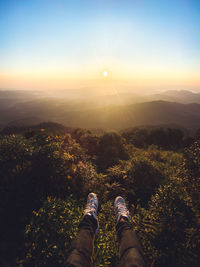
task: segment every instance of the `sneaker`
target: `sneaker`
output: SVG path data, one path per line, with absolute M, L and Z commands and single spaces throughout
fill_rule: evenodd
M 98 199 L 96 194 L 94 193 L 89 193 L 88 195 L 87 202 L 84 212 L 84 216 L 86 215 L 93 216 L 97 221 L 97 217 L 98 203 Z
M 117 224 L 121 218 L 122 217 L 123 217 L 127 218 L 130 223 L 130 218 L 129 211 L 126 206 L 126 204 L 124 198 L 123 198 L 120 196 L 116 197 L 116 198 L 114 202 L 114 206 L 117 217 Z

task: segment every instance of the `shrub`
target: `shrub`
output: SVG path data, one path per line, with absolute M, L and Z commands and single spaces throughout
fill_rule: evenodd
M 41 133 L 28 139 L 25 138 L 20 135 L 5 136 L 0 139 L 0 206 L 1 228 L 0 233 L 2 237 L 0 241 L 1 258 L 14 258 L 18 254 L 23 253 L 23 231 L 25 226 L 29 221 L 32 210 L 39 208 L 44 200 L 48 196 L 52 196 L 60 198 L 65 198 L 68 194 L 73 194 L 75 198 L 79 199 L 87 193 L 91 180 L 97 176 L 96 172 L 93 166 L 88 160 L 82 148 L 68 135 L 64 137 L 52 136 L 48 136 L 43 130 Z
M 38 212 L 33 210 L 33 215 L 30 222 L 26 227 L 25 235 L 26 245 L 26 258 L 25 263 L 32 266 L 57 266 L 64 262 L 67 258 L 71 242 L 75 237 L 78 230 L 78 226 L 80 219 L 82 215 L 82 210 L 76 202 L 70 198 L 65 201 L 60 199 L 52 198 L 48 197 L 41 207 Z
M 137 231 L 142 243 L 146 256 L 150 263 L 151 259 L 156 259 L 156 266 L 197 266 L 197 262 L 198 255 L 197 250 L 199 250 L 199 233 L 192 241 L 193 234 L 197 232 L 198 227 L 194 220 L 196 216 L 192 208 L 188 206 L 187 199 L 185 196 L 183 185 L 182 187 L 179 179 L 175 179 L 170 184 L 160 187 L 154 196 L 153 196 L 148 209 L 144 209 L 138 208 L 135 215 L 132 217 L 135 224 L 135 230 Z
M 112 133 L 107 133 L 105 134 L 100 138 L 98 151 L 96 163 L 99 171 L 105 172 L 107 168 L 111 167 L 119 163 L 119 160 L 127 160 L 129 159 L 129 155 L 125 145 L 125 140 L 118 134 L 114 132 L 113 133 L 111 132 Z
M 119 261 L 119 247 L 115 228 L 116 224 L 116 218 L 113 207 L 113 201 L 107 201 L 105 204 L 101 205 L 101 208 L 98 214 L 100 228 L 95 240 L 94 255 L 94 266 L 96 267 L 113 266 L 117 266 L 117 265 Z
M 71 198 L 69 198 L 65 201 L 60 199 L 52 198 L 47 198 L 42 207 L 38 211 L 33 211 L 33 215 L 30 223 L 26 227 L 25 235 L 26 245 L 26 258 L 22 263 L 33 266 L 60 266 L 67 258 L 72 240 L 75 239 L 78 229 L 78 225 L 82 217 L 83 207 Z M 109 266 L 118 262 L 118 245 L 116 237 L 115 226 L 116 219 L 113 210 L 113 203 L 109 202 L 101 206 L 101 210 L 99 213 L 99 218 L 100 228 L 95 240 L 94 255 L 94 266 Z
M 146 204 L 150 199 L 152 194 L 159 185 L 164 178 L 163 174 L 160 171 L 157 167 L 152 164 L 149 160 L 136 158 L 132 158 L 131 160 L 127 162 L 123 161 L 118 165 L 114 167 L 109 169 L 108 173 L 108 177 L 110 177 L 110 184 L 118 182 L 121 186 L 121 192 L 117 192 L 123 195 L 127 198 L 130 204 L 135 203 L 135 201 L 141 201 L 141 203 Z

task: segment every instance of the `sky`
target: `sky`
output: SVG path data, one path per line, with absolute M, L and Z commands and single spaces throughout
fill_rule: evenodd
M 143 92 L 145 91 L 187 89 L 200 92 L 200 0 L 194 0 L 5 0 L 0 0 L 0 88 L 33 89 L 49 90 L 54 89 L 68 89 L 86 87 L 101 88 L 117 88 Z M 103 76 L 106 71 L 107 75 Z

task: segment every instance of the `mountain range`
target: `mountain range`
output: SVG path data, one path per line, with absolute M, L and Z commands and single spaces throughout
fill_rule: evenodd
M 90 94 L 91 89 L 84 90 L 82 89 L 64 91 L 57 91 L 48 95 L 43 92 L 28 91 L 0 90 L 0 128 L 9 125 L 32 125 L 40 123 L 43 121 L 54 121 L 72 127 L 96 128 L 113 129 L 120 129 L 143 125 L 156 125 L 173 124 L 195 129 L 200 128 L 200 94 L 184 90 L 180 91 L 167 91 L 159 94 L 141 95 L 127 92 L 115 94 Z

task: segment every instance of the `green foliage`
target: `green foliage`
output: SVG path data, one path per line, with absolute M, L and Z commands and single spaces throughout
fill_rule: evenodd
M 184 156 L 184 160 L 183 169 L 182 167 L 179 173 L 180 177 L 181 176 L 187 196 L 188 202 L 189 204 L 197 215 L 198 220 L 200 225 L 199 213 L 200 209 L 200 141 L 195 141 L 191 147 L 189 149 L 185 150 Z
M 30 222 L 26 227 L 25 235 L 26 245 L 26 258 L 23 262 L 29 266 L 57 266 L 64 262 L 68 254 L 70 247 L 71 242 L 75 237 L 78 230 L 78 225 L 80 221 L 82 214 L 82 210 L 77 202 L 69 198 L 69 199 L 65 201 L 60 199 L 52 198 L 48 197 L 41 207 L 38 212 L 33 211 L 33 215 Z
M 123 133 L 123 137 L 130 143 L 137 147 L 144 148 L 146 148 L 151 145 L 155 145 L 163 149 L 170 150 L 176 150 L 182 147 L 184 147 L 185 143 L 183 138 L 184 136 L 183 132 L 179 129 L 165 128 L 159 128 L 155 127 L 157 128 L 135 128 L 131 130 L 127 131 Z
M 149 200 L 152 194 L 159 185 L 164 179 L 162 172 L 154 165 L 147 159 L 133 158 L 128 161 L 121 161 L 120 164 L 109 169 L 108 173 L 108 177 L 110 177 L 110 183 L 116 187 L 116 182 L 119 184 L 120 192 L 115 192 L 126 197 L 131 205 L 133 203 L 136 201 L 141 201 L 144 205 Z
M 129 155 L 127 150 L 125 146 L 125 140 L 118 134 L 114 132 L 110 132 L 112 133 L 107 133 L 103 135 L 100 139 L 99 143 L 97 161 L 96 163 L 99 170 L 103 172 L 105 172 L 107 168 L 111 167 L 119 163 L 119 160 L 127 160 L 129 159 Z
M 37 182 L 41 191 L 42 196 L 54 195 L 60 197 L 64 197 L 70 193 L 73 193 L 76 197 L 80 197 L 84 191 L 84 186 L 87 179 L 91 179 L 96 173 L 92 165 L 88 162 L 83 150 L 71 137 L 70 135 L 67 135 L 62 138 L 58 137 L 48 137 L 44 140 L 37 136 L 36 143 L 42 144 L 36 147 L 34 152 L 32 160 L 32 168 L 33 172 L 39 168 L 39 174 L 37 170 Z M 81 186 L 82 191 L 78 192 L 77 190 L 77 186 Z M 32 174 L 35 176 L 35 173 Z M 46 186 L 48 183 L 48 187 Z
M 116 224 L 116 218 L 114 212 L 113 205 L 113 201 L 109 201 L 102 205 L 98 215 L 100 227 L 99 232 L 95 240 L 94 257 L 94 266 L 98 267 L 103 266 L 101 267 L 108 266 L 117 266 L 119 253 L 119 246 L 117 241 L 117 237 L 115 228 Z
M 28 164 L 30 156 L 32 155 L 33 149 L 30 144 L 24 137 L 20 136 L 10 135 L 12 136 L 5 136 L 4 138 L 0 138 L 0 170 L 1 180 L 5 181 L 6 177 L 14 177 L 27 168 L 28 168 Z
M 1 236 L 0 245 L 2 258 L 11 258 L 11 251 L 15 254 L 21 253 L 17 250 L 23 250 L 23 229 L 28 222 L 32 211 L 40 207 L 44 199 L 48 196 L 54 196 L 64 198 L 71 194 L 78 199 L 88 193 L 88 185 L 93 178 L 97 176 L 95 169 L 88 160 L 82 148 L 68 135 L 63 137 L 53 136 L 49 136 L 45 131 L 41 131 L 39 134 L 31 138 L 27 139 L 19 135 L 6 136 L 0 139 L 0 204 L 0 217 L 2 218 L 0 232 Z
M 26 245 L 26 257 L 22 263 L 33 266 L 54 266 L 61 265 L 66 259 L 69 252 L 71 242 L 75 239 L 78 229 L 78 225 L 81 219 L 83 210 L 79 203 L 70 198 L 65 201 L 60 199 L 52 198 L 48 198 L 38 212 L 34 211 L 30 222 L 26 227 L 25 235 Z M 100 228 L 95 241 L 94 254 L 94 266 L 109 266 L 118 262 L 118 249 L 115 228 L 115 217 L 113 213 L 113 202 L 108 202 L 101 206 L 101 210 L 99 214 L 99 218 Z
M 64 134 L 65 129 L 59 126 L 62 133 L 57 135 L 56 126 L 52 125 L 54 132 L 50 136 L 46 126 L 36 131 L 15 135 L 5 135 L 0 137 L 0 213 L 1 221 L 0 236 L 0 266 L 44 266 L 59 266 L 67 257 L 72 240 L 75 238 L 85 202 L 88 193 L 92 191 L 97 193 L 101 205 L 99 213 L 100 231 L 95 241 L 94 256 L 94 266 L 117 266 L 119 249 L 115 229 L 115 215 L 113 211 L 113 201 L 118 194 L 127 198 L 132 217 L 133 226 L 143 247 L 147 264 L 150 265 L 155 260 L 155 266 L 198 266 L 200 242 L 200 221 L 199 217 L 200 203 L 200 144 L 198 139 L 182 153 L 173 151 L 181 147 L 179 143 L 175 144 L 180 133 L 173 130 L 142 132 L 131 132 L 123 137 L 116 133 L 105 133 L 97 135 L 87 130 L 76 129 L 70 134 Z M 135 135 L 137 140 L 142 142 L 137 147 L 148 147 L 148 149 L 137 148 L 133 146 Z M 168 151 L 159 150 L 167 147 Z
M 199 227 L 196 219 L 196 215 L 193 210 L 188 204 L 187 198 L 185 195 L 185 191 L 181 179 L 174 178 L 174 179 L 170 184 L 160 187 L 155 195 L 153 196 L 148 209 L 144 210 L 139 207 L 136 213 L 133 217 L 134 226 L 140 238 L 146 255 L 148 260 L 156 259 L 156 266 L 197 266 L 199 251 L 200 234 L 196 232 Z M 194 234 L 196 234 L 195 238 L 193 240 Z
M 182 153 L 178 153 L 173 151 L 167 151 L 159 150 L 156 146 L 152 145 L 147 149 L 146 150 L 142 149 L 134 149 L 132 155 L 133 158 L 137 158 L 139 160 L 144 160 L 144 159 L 148 161 L 159 170 L 162 174 L 162 175 L 166 177 L 166 180 L 170 179 L 169 178 L 177 173 L 177 169 L 183 164 L 183 157 Z
M 37 134 L 43 129 L 51 135 L 64 135 L 67 133 L 71 132 L 71 129 L 68 127 L 66 127 L 58 123 L 52 122 L 44 122 L 34 126 L 14 126 L 16 125 L 10 126 L 6 126 L 0 133 L 2 135 L 21 134 L 23 134 L 26 138 L 32 137 Z
M 189 148 L 185 150 L 184 154 L 185 160 L 185 168 L 191 173 L 189 174 L 195 177 L 200 177 L 200 141 L 198 140 L 199 141 L 195 141 Z

